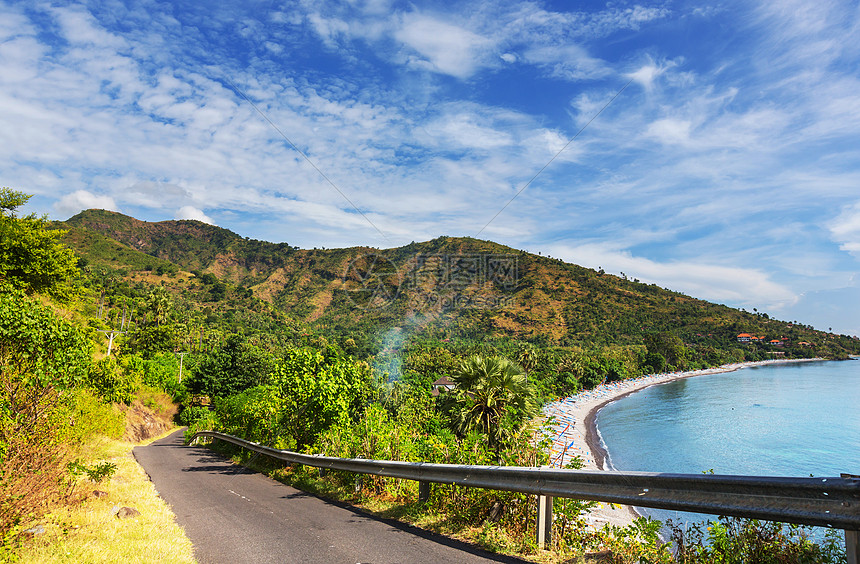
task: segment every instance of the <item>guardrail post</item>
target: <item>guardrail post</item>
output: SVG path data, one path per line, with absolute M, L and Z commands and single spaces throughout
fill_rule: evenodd
M 356 474 L 355 477 L 355 482 L 354 489 L 355 493 L 359 493 L 361 491 L 362 487 L 362 475 L 360 474 Z
M 844 530 L 845 540 L 847 564 L 860 564 L 860 531 L 854 530 Z M 841 473 L 841 478 L 860 478 L 860 476 L 846 473 Z
M 553 496 L 538 495 L 538 505 L 536 531 L 536 541 L 539 548 L 544 549 L 551 541 L 551 534 L 553 518 L 552 508 L 553 504 Z
M 418 486 L 419 484 L 418 501 L 420 503 L 425 503 L 429 501 L 431 491 L 431 487 L 430 482 L 424 481 L 419 481 Z
M 860 531 L 855 531 L 845 530 L 845 540 L 846 548 L 847 564 L 860 564 Z

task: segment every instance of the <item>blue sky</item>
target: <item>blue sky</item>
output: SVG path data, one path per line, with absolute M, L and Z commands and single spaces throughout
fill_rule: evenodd
M 860 40 L 860 7 L 856 1 L 624 2 L 393 2 L 381 0 L 272 2 L 4 2 L 0 11 L 0 184 L 34 194 L 28 209 L 61 220 L 90 207 L 116 210 L 150 221 L 188 217 L 208 221 L 248 237 L 308 247 L 395 246 L 445 235 L 474 236 L 657 284 L 701 298 L 860 335 Z M 490 221 L 549 161 L 553 162 L 494 219 Z M 310 165 L 278 131 L 310 158 Z

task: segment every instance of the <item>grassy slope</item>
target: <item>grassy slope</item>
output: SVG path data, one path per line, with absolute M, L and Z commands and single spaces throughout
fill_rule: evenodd
M 91 443 L 89 454 L 93 460 L 113 462 L 118 468 L 111 480 L 96 485 L 83 480 L 79 488 L 90 495 L 80 504 L 53 512 L 42 522 L 46 533 L 32 537 L 19 552 L 20 562 L 37 563 L 93 563 L 138 562 L 145 556 L 146 563 L 194 563 L 192 545 L 181 528 L 175 522 L 175 517 L 169 507 L 159 496 L 146 474 L 133 458 L 131 451 L 137 444 L 101 438 Z M 142 514 L 136 518 L 120 520 L 111 511 L 117 506 L 133 507 Z M 92 496 L 91 492 L 96 489 L 107 492 L 108 496 L 100 499 Z M 161 437 L 156 437 L 138 444 L 146 444 Z

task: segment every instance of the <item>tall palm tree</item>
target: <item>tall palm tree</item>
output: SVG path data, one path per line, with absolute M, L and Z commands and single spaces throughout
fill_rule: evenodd
M 535 391 L 522 368 L 504 357 L 496 356 L 484 357 L 475 355 L 464 360 L 449 377 L 457 386 L 444 395 L 442 409 L 447 412 L 452 429 L 461 436 L 475 430 L 487 435 L 489 449 L 498 455 L 502 446 L 533 417 L 537 414 L 539 408 L 534 398 Z
M 166 321 L 172 307 L 172 300 L 169 293 L 164 287 L 159 286 L 152 289 L 147 297 L 146 307 L 153 315 L 158 327 L 162 321 Z

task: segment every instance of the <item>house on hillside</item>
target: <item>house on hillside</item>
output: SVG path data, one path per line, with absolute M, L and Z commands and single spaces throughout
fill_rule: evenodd
M 781 340 L 777 339 L 772 339 L 767 343 L 773 346 L 783 346 L 783 342 Z
M 751 341 L 752 335 L 748 333 L 741 333 L 737 335 L 737 342 L 746 343 L 750 342 Z
M 443 376 L 432 383 L 432 389 L 431 393 L 433 397 L 440 395 L 442 389 L 449 391 L 455 388 L 456 384 L 448 379 L 447 376 Z

